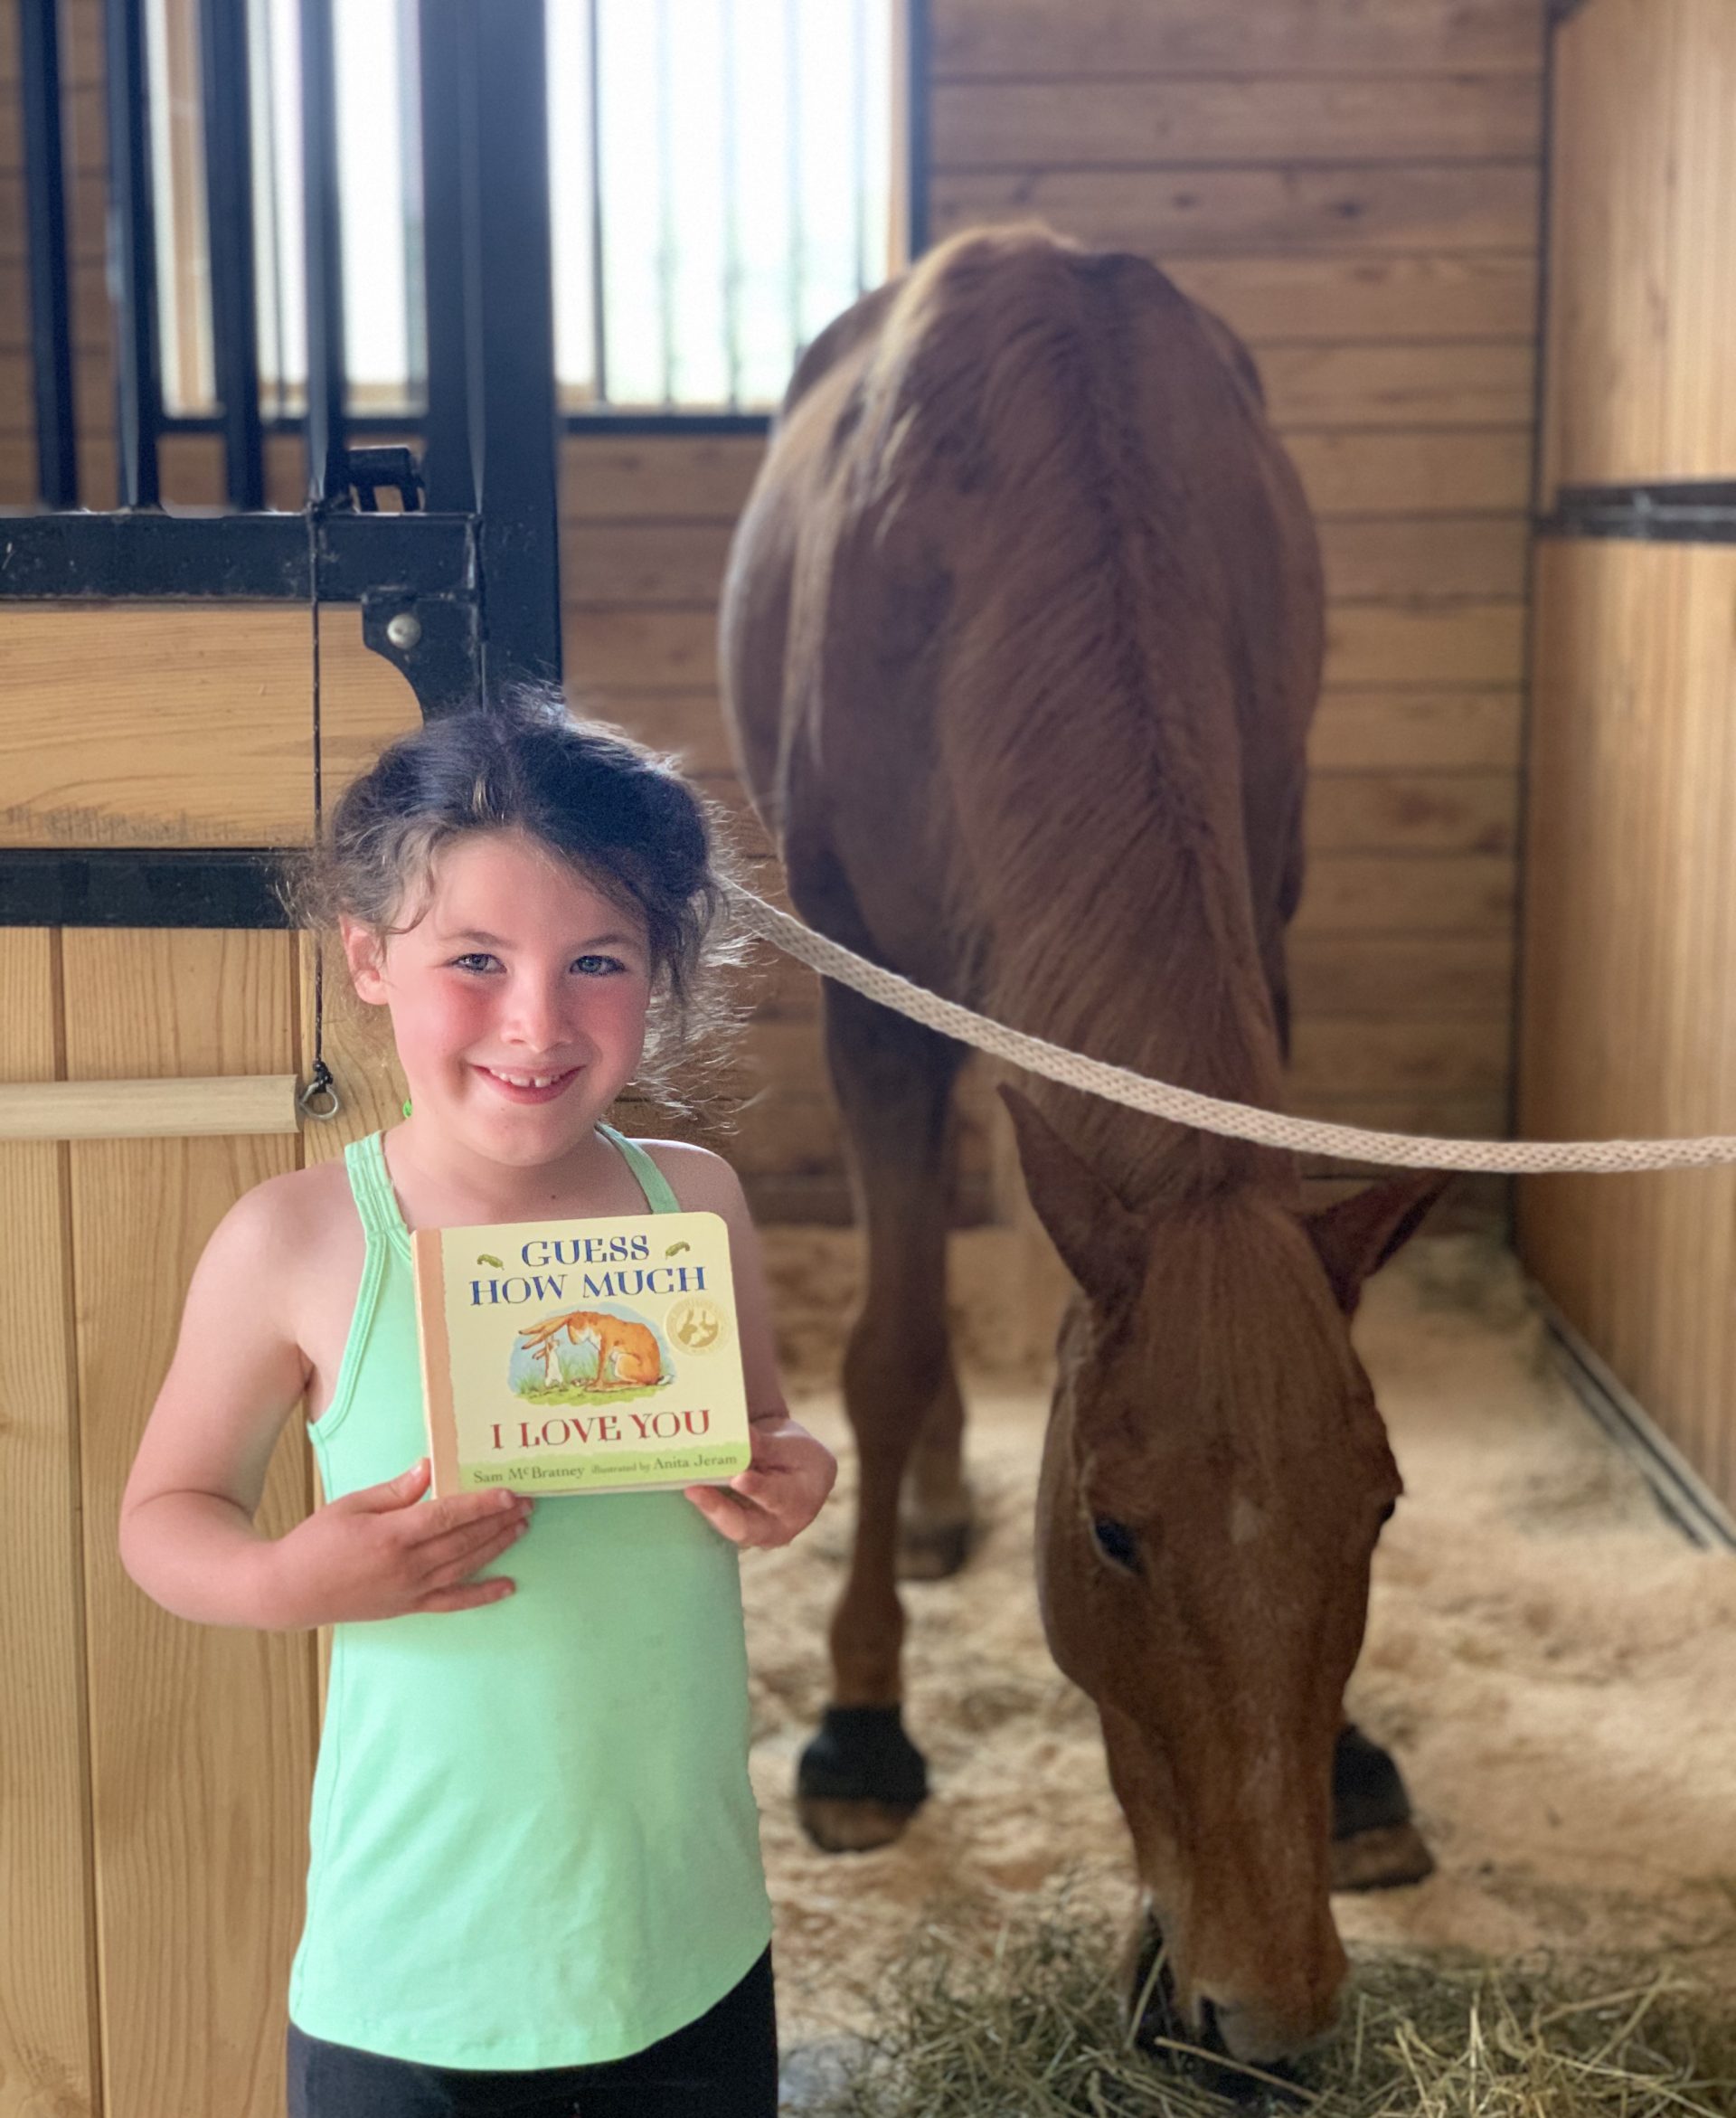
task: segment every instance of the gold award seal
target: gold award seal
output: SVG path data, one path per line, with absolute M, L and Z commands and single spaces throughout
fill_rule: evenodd
M 665 1328 L 671 1340 L 691 1354 L 707 1353 L 724 1343 L 727 1338 L 727 1319 L 719 1305 L 705 1295 L 690 1295 L 675 1302 L 666 1314 Z

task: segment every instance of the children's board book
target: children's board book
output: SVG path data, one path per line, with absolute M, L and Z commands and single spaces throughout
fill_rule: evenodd
M 712 1212 L 675 1212 L 594 1219 L 417 1230 L 411 1239 L 434 1495 L 501 1486 L 533 1494 L 579 1494 L 726 1482 L 750 1462 L 747 1404 L 724 1219 Z

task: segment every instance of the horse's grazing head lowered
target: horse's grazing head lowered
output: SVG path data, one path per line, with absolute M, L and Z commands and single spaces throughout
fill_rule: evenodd
M 1328 1905 L 1333 1761 L 1345 1686 L 1363 1637 L 1372 1553 L 1401 1485 L 1348 1324 L 1362 1282 L 1414 1229 L 1443 1180 L 1412 1177 L 1373 1187 L 1310 1219 L 1292 1211 L 1282 1185 L 1226 1177 L 1137 1214 L 1113 1193 L 1024 1097 L 1008 1092 L 1031 1197 L 1078 1285 L 1064 1321 L 1040 1506 L 1039 1591 L 1055 1660 L 1099 1708 L 1112 1782 L 1131 1829 L 1141 1882 L 1163 1939 L 1174 2000 L 1192 2024 L 1249 2063 L 1290 2057 L 1331 2027 L 1346 1965 Z

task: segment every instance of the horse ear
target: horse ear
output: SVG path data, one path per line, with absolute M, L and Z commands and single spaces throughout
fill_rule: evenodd
M 1003 1083 L 998 1090 L 1012 1117 L 1021 1164 L 1033 1206 L 1072 1276 L 1086 1295 L 1103 1307 L 1126 1305 L 1137 1294 L 1143 1277 L 1147 1243 L 1142 1224 L 1094 1170 L 1078 1157 L 1022 1092 Z
M 1303 1223 L 1346 1318 L 1355 1313 L 1363 1282 L 1407 1242 L 1451 1180 L 1451 1173 L 1424 1171 L 1373 1185 L 1305 1218 Z

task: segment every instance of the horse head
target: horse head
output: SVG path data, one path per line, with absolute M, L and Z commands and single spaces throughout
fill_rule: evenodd
M 1150 1918 L 1160 1931 L 1173 2002 L 1191 2026 L 1243 2061 L 1266 2064 L 1295 2054 L 1331 2027 L 1347 1966 L 1328 1905 L 1333 1762 L 1345 1687 L 1363 1639 L 1372 1553 L 1401 1489 L 1399 1473 L 1348 1326 L 1363 1281 L 1411 1233 L 1445 1181 L 1432 1174 L 1374 1187 L 1312 1218 L 1296 1212 L 1284 1185 L 1242 1177 L 1133 1210 L 1017 1092 L 1005 1090 L 1033 1203 L 1077 1284 L 1064 1318 L 1038 1508 L 1038 1587 L 1045 1631 L 1057 1662 L 1099 1710 L 1112 1783 L 1129 1826 Z

